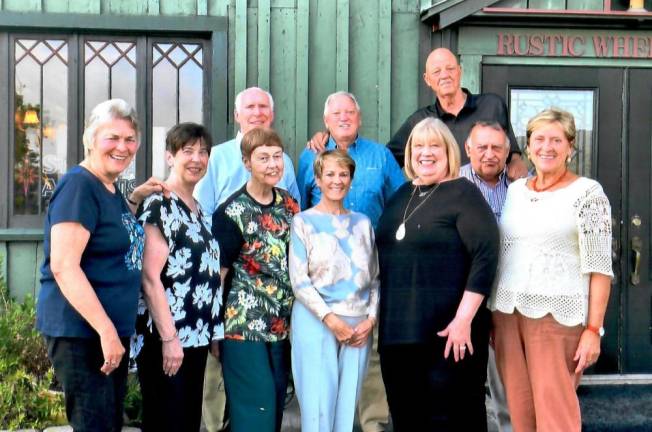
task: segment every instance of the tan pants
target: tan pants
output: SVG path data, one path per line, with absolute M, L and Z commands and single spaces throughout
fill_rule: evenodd
M 223 430 L 225 426 L 225 414 L 226 396 L 222 374 L 221 362 L 209 353 L 207 360 L 204 381 L 202 411 L 202 420 L 208 432 L 219 432 Z
M 385 388 L 381 374 L 379 354 L 377 350 L 378 342 L 378 330 L 376 326 L 373 333 L 373 346 L 369 358 L 369 363 L 366 377 L 363 383 L 361 394 L 358 404 L 358 418 L 363 432 L 380 432 L 384 431 L 389 422 L 389 408 L 387 400 Z
M 495 311 L 494 315 L 496 363 L 504 385 L 513 428 L 514 432 L 572 432 L 581 430 L 581 420 L 579 402 L 576 392 L 582 374 L 574 373 L 577 363 L 573 360 L 583 328 L 582 326 L 567 327 L 560 324 L 550 315 L 537 319 L 528 318 L 517 312 L 506 314 Z

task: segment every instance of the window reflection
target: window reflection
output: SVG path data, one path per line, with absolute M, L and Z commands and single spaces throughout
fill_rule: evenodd
M 524 149 L 526 145 L 526 127 L 529 120 L 544 109 L 551 107 L 558 107 L 574 115 L 576 127 L 576 152 L 569 166 L 572 171 L 583 176 L 592 177 L 592 151 L 594 143 L 594 114 L 595 96 L 593 90 L 529 89 L 510 89 L 510 120 L 520 148 Z
M 152 169 L 153 175 L 163 178 L 167 177 L 168 171 L 165 161 L 165 133 L 176 123 L 189 121 L 203 123 L 203 49 L 201 44 L 181 43 L 153 43 L 152 50 L 153 67 L 152 74 L 153 79 L 152 88 Z
M 14 120 L 14 162 L 13 191 L 13 215 L 39 215 L 44 213 L 58 179 L 67 170 L 67 103 L 68 87 L 67 44 L 65 40 L 16 39 L 14 45 L 14 67 L 15 75 L 14 97 L 15 101 Z
M 87 40 L 85 44 L 85 73 L 84 77 L 85 89 L 85 119 L 89 117 L 91 110 L 100 102 L 114 98 L 121 98 L 128 102 L 132 107 L 136 107 L 136 45 L 134 41 L 109 41 Z M 127 195 L 135 188 L 136 172 L 136 155 L 129 166 L 120 176 L 117 182 L 123 194 Z

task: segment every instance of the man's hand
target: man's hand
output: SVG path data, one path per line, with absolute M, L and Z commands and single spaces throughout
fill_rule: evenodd
M 520 178 L 524 178 L 528 176 L 528 172 L 527 165 L 519 153 L 513 153 L 507 168 L 507 173 L 508 177 L 512 182 Z
M 320 131 L 316 132 L 306 145 L 306 147 L 315 152 L 319 153 L 325 150 L 329 137 L 329 133 L 326 131 Z

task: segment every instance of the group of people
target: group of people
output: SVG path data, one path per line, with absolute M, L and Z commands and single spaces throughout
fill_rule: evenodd
M 235 139 L 213 147 L 210 135 L 203 126 L 185 122 L 172 128 L 166 136 L 166 158 L 171 174 L 163 181 L 151 178 L 124 198 L 114 183 L 138 150 L 139 125 L 134 112 L 124 101 L 110 100 L 95 107 L 84 131 L 85 159 L 62 178 L 51 200 L 45 223 L 44 260 L 36 326 L 44 334 L 55 372 L 65 391 L 67 417 L 75 431 L 120 431 L 129 351 L 136 359 L 143 398 L 143 430 L 197 431 L 202 419 L 210 432 L 224 428 L 226 406 L 230 431 L 279 431 L 291 371 L 301 412 L 301 431 L 352 431 L 357 411 L 364 432 L 382 430 L 391 415 L 394 431 L 486 431 L 485 382 L 489 383 L 501 430 L 530 431 L 580 431 L 581 420 L 576 390 L 582 371 L 597 361 L 611 279 L 611 220 L 608 200 L 597 181 L 575 175 L 567 167 L 576 149 L 573 115 L 554 107 L 543 111 L 528 121 L 526 155 L 532 164 L 532 176 L 512 134 L 504 101 L 494 95 L 474 95 L 460 87 L 461 68 L 452 52 L 437 48 L 427 58 L 424 79 L 437 98 L 434 105 L 415 111 L 386 146 L 360 136 L 361 109 L 353 93 L 335 92 L 324 104 L 325 133 L 315 135 L 301 154 L 296 175 L 281 138 L 273 129 L 273 98 L 255 86 L 236 95 L 234 115 L 241 128 Z

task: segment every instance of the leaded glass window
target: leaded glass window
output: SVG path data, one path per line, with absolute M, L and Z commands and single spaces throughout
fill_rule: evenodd
M 14 215 L 43 215 L 57 181 L 67 168 L 68 102 L 68 46 L 66 40 L 56 39 L 16 38 L 14 42 L 14 129 L 12 209 Z

